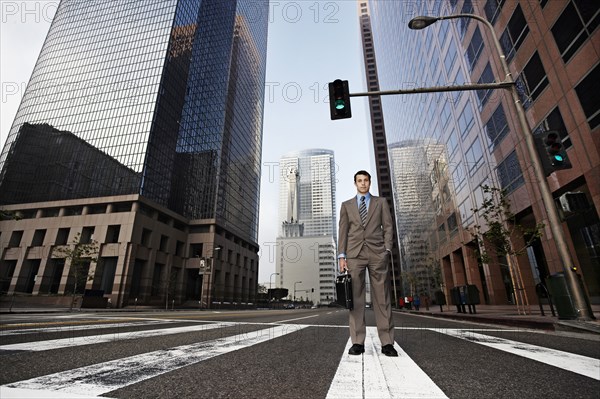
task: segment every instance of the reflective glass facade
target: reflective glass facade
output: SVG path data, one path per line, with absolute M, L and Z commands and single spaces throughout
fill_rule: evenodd
M 0 203 L 9 204 L 128 194 L 140 194 L 191 219 L 214 219 L 225 228 L 251 240 L 257 241 L 258 211 L 263 102 L 268 14 L 268 2 L 256 0 L 223 1 L 211 0 L 78 1 L 62 0 L 59 6 L 0 157 Z
M 482 187 L 486 185 L 506 190 L 517 223 L 529 228 L 540 222 L 548 224 L 545 207 L 539 199 L 539 185 L 535 178 L 512 100 L 504 89 L 384 96 L 382 102 L 401 252 L 402 269 L 409 283 L 404 288 L 416 294 L 427 288 L 432 264 L 441 270 L 441 279 L 446 289 L 465 284 L 477 285 L 483 302 L 494 304 L 516 303 L 524 294 L 535 304 L 535 285 L 563 268 L 553 239 L 545 230 L 541 238 L 527 243 L 525 235 L 511 237 L 513 247 L 524 251 L 521 256 L 492 258 L 487 264 L 477 257 L 477 249 L 490 249 L 489 242 L 476 242 L 471 232 L 478 226 L 486 227 L 486 223 L 472 210 L 481 206 L 485 196 Z M 552 2 L 483 0 L 433 1 L 423 0 L 408 2 L 379 0 L 369 2 L 380 90 L 389 90 L 495 82 L 503 79 L 502 68 L 488 28 L 484 24 L 465 18 L 440 21 L 422 30 L 410 30 L 407 23 L 418 15 L 437 16 L 470 13 L 488 17 L 505 53 L 531 128 L 535 132 L 557 129 L 571 159 L 577 159 L 572 169 L 554 173 L 547 180 L 556 199 L 568 191 L 584 193 L 591 207 L 577 211 L 579 216 L 565 218 L 564 223 L 574 260 L 582 269 L 583 278 L 593 300 L 600 295 L 598 275 L 600 241 L 594 238 L 600 226 L 597 210 L 600 206 L 600 188 L 596 183 L 599 169 L 596 118 L 600 110 L 590 91 L 577 90 L 579 84 L 591 88 L 591 76 L 598 75 L 600 61 L 593 44 L 600 31 L 593 22 L 600 14 L 598 7 L 584 7 L 582 2 L 566 0 Z M 581 36 L 565 45 L 564 40 L 553 35 L 569 19 L 582 21 Z M 573 10 L 578 10 L 577 18 L 573 18 Z

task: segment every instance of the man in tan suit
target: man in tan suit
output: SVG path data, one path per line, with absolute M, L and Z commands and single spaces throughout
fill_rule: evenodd
M 364 343 L 366 334 L 365 313 L 365 273 L 368 268 L 371 287 L 371 294 L 378 332 L 382 347 L 382 353 L 387 356 L 399 356 L 394 348 L 394 333 L 388 276 L 389 259 L 393 242 L 393 223 L 389 207 L 385 198 L 370 195 L 371 175 L 362 169 L 354 175 L 354 183 L 357 189 L 357 196 L 342 203 L 340 214 L 339 229 L 338 255 L 340 271 L 348 270 L 352 280 L 354 308 L 350 312 L 349 324 L 352 344 L 348 354 L 357 355 L 364 353 Z

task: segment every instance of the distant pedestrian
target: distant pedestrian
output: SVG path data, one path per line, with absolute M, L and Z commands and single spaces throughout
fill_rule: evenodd
M 414 297 L 413 304 L 414 304 L 415 310 L 419 311 L 421 301 L 419 295 L 418 295 Z

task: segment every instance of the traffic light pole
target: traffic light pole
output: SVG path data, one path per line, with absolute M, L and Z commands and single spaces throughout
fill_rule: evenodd
M 485 84 L 472 84 L 466 85 L 418 88 L 406 90 L 378 91 L 350 94 L 350 97 L 407 94 L 494 89 L 505 89 L 510 91 L 518 117 L 521 135 L 526 145 L 527 154 L 531 161 L 533 167 L 534 175 L 538 182 L 542 202 L 545 208 L 549 224 L 564 271 L 566 281 L 570 292 L 573 297 L 579 320 L 592 320 L 594 317 L 585 301 L 585 293 L 577 280 L 574 266 L 568 248 L 561 221 L 538 154 L 536 149 L 532 132 L 527 121 L 525 111 L 519 97 L 514 80 L 508 66 L 499 41 L 491 24 L 486 19 L 474 14 L 458 14 L 442 17 L 418 17 L 413 20 L 423 18 L 427 20 L 425 26 L 411 27 L 413 29 L 421 29 L 439 20 L 462 18 L 472 18 L 484 23 L 489 29 L 496 49 L 500 59 L 505 78 L 504 82 Z

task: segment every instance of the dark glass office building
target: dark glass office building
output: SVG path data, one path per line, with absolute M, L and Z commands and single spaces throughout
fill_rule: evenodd
M 401 250 L 402 271 L 416 283 L 404 287 L 413 295 L 426 293 L 433 280 L 451 303 L 450 288 L 466 285 L 477 286 L 482 303 L 498 305 L 513 304 L 522 309 L 537 304 L 536 286 L 547 283 L 549 277 L 564 271 L 549 221 L 512 97 L 506 90 L 480 90 L 385 96 L 381 100 L 391 171 L 391 181 L 396 205 L 407 209 L 396 209 Z M 520 96 L 529 126 L 534 133 L 557 131 L 573 168 L 555 171 L 546 178 L 560 213 L 570 255 L 592 301 L 600 302 L 600 179 L 600 103 L 598 95 L 600 76 L 598 49 L 600 10 L 597 2 L 572 0 L 431 0 L 399 1 L 358 1 L 364 7 L 369 7 L 374 48 L 377 53 L 377 71 L 380 90 L 389 90 L 499 82 L 505 80 L 502 65 L 489 28 L 477 20 L 465 17 L 438 21 L 422 30 L 409 30 L 408 21 L 418 16 L 447 16 L 459 14 L 475 14 L 489 21 L 497 37 Z M 497 252 L 481 209 L 489 195 L 485 186 L 504 191 L 514 217 L 506 225 L 516 227 L 510 237 L 512 255 Z M 525 231 L 544 224 L 539 237 Z M 578 198 L 582 202 L 575 204 L 568 198 Z
M 0 205 L 16 209 L 22 204 L 55 202 L 54 208 L 61 208 L 65 201 L 137 195 L 161 214 L 172 214 L 185 223 L 191 238 L 196 231 L 209 234 L 189 240 L 180 254 L 182 258 L 228 256 L 227 242 L 243 249 L 242 253 L 232 249 L 231 259 L 251 258 L 257 270 L 257 242 L 263 106 L 268 16 L 268 0 L 162 0 L 89 2 L 74 0 L 62 0 L 58 8 L 0 157 Z M 245 275 L 223 271 L 223 292 L 249 292 L 250 279 L 256 284 L 256 273 Z M 200 296 L 201 282 L 196 282 L 189 296 Z

